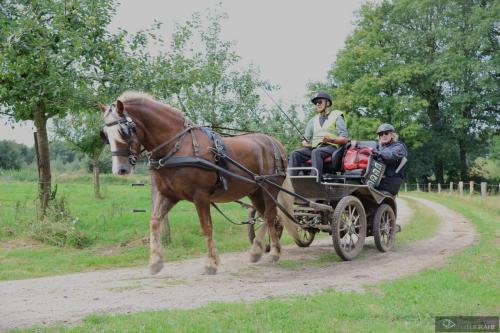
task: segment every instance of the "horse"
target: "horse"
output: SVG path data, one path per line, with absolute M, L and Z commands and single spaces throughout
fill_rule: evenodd
M 132 173 L 142 148 L 148 152 L 151 178 L 153 207 L 150 222 L 150 251 L 149 268 L 152 276 L 163 269 L 164 251 L 160 239 L 160 224 L 178 201 L 186 200 L 194 203 L 207 247 L 207 261 L 205 265 L 205 274 L 216 274 L 220 261 L 213 237 L 213 228 L 210 208 L 213 203 L 230 202 L 247 196 L 264 220 L 266 227 L 259 231 L 253 242 L 249 253 L 251 262 L 256 262 L 260 260 L 264 251 L 263 238 L 267 229 L 270 235 L 270 255 L 272 261 L 278 261 L 281 253 L 281 247 L 277 233 L 277 199 L 279 187 L 271 185 L 266 181 L 254 181 L 260 177 L 272 179 L 274 184 L 281 185 L 286 177 L 287 159 L 283 145 L 273 137 L 259 133 L 253 133 L 216 140 L 202 127 L 193 125 L 183 112 L 169 105 L 162 103 L 146 93 L 127 91 L 117 98 L 115 102 L 109 106 L 100 103 L 104 125 L 101 131 L 102 138 L 109 142 L 112 153 L 112 170 L 115 175 L 127 176 Z M 224 156 L 228 156 L 235 163 L 228 163 Z M 213 147 L 223 148 L 224 155 Z

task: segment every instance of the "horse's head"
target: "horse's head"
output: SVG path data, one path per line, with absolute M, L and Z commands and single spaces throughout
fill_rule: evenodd
M 126 176 L 132 173 L 141 150 L 141 145 L 137 138 L 137 132 L 135 123 L 125 110 L 124 105 L 119 99 L 115 103 L 109 106 L 98 104 L 103 114 L 104 125 L 101 131 L 101 137 L 105 142 L 110 144 L 112 155 L 112 170 L 115 175 Z

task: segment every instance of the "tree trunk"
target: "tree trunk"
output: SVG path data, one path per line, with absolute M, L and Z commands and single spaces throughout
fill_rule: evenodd
M 50 160 L 48 139 L 46 126 L 47 120 L 42 107 L 37 107 L 34 111 L 34 121 L 37 131 L 37 149 L 38 153 L 37 160 L 39 175 L 39 193 L 40 215 L 40 220 L 45 216 L 46 210 L 51 194 L 51 181 Z
M 444 183 L 444 169 L 443 160 L 438 156 L 435 157 L 434 165 L 434 169 L 436 180 L 439 183 Z
M 99 199 L 101 198 L 100 191 L 100 171 L 98 163 L 98 157 L 97 159 L 93 158 L 92 160 L 93 174 L 93 182 L 95 198 Z
M 460 166 L 460 175 L 462 180 L 466 180 L 468 179 L 467 160 L 467 155 L 466 150 L 465 143 L 462 139 L 458 139 L 459 152 Z

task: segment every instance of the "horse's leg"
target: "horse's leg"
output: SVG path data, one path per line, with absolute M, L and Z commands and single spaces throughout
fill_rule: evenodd
M 205 266 L 205 274 L 212 275 L 216 274 L 219 263 L 219 257 L 216 250 L 215 243 L 213 236 L 213 228 L 210 211 L 210 202 L 208 194 L 206 195 L 198 195 L 194 198 L 194 202 L 199 216 L 200 224 L 201 228 L 206 240 L 208 254 L 207 263 Z
M 164 196 L 158 191 L 154 190 L 152 194 L 153 203 L 152 216 L 150 222 L 150 255 L 149 268 L 151 274 L 157 274 L 163 267 L 163 262 L 164 258 L 163 253 L 163 247 L 161 241 L 161 224 L 171 208 L 175 205 L 177 201 L 174 201 Z
M 263 254 L 265 249 L 263 240 L 266 233 L 268 229 L 267 221 L 265 218 L 265 203 L 264 203 L 261 190 L 260 190 L 248 197 L 251 199 L 253 205 L 260 215 L 264 217 L 264 222 L 255 237 L 252 246 L 250 250 L 250 262 L 256 262 L 260 260 Z
M 270 254 L 272 261 L 278 261 L 280 257 L 281 252 L 281 248 L 280 241 L 278 234 L 278 227 L 279 221 L 277 218 L 277 206 L 271 199 L 265 200 L 265 211 L 264 215 L 265 223 L 268 227 L 270 238 Z M 277 197 L 276 193 L 272 194 Z

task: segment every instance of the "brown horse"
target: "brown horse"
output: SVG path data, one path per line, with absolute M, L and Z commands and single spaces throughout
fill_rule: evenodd
M 279 189 L 264 182 L 260 182 L 261 186 L 251 181 L 245 181 L 253 178 L 249 173 L 231 163 L 226 164 L 226 169 L 237 176 L 226 174 L 222 183 L 220 176 L 225 169 L 209 169 L 216 161 L 216 153 L 212 148 L 215 142 L 199 127 L 193 126 L 181 111 L 157 101 L 145 93 L 125 92 L 111 107 L 100 104 L 105 125 L 102 132 L 110 144 L 112 153 L 113 173 L 122 176 L 128 175 L 132 172 L 138 155 L 142 146 L 150 155 L 150 163 L 153 192 L 153 208 L 150 223 L 150 270 L 152 274 L 158 273 L 163 267 L 163 249 L 160 239 L 160 224 L 174 205 L 181 200 L 187 200 L 195 204 L 202 230 L 206 240 L 208 251 L 208 261 L 204 271 L 208 274 L 215 274 L 219 263 L 219 259 L 213 238 L 213 229 L 210 208 L 212 202 L 229 202 L 248 196 L 265 221 L 267 228 L 262 228 L 254 241 L 250 251 L 250 261 L 257 262 L 264 252 L 263 239 L 265 231 L 269 229 L 272 260 L 279 260 L 281 249 L 276 229 L 277 205 L 269 196 L 277 197 Z M 277 140 L 264 134 L 248 134 L 239 136 L 224 138 L 225 153 L 255 175 L 273 175 L 272 180 L 280 186 L 284 180 L 287 163 L 285 150 Z M 177 165 L 168 165 L 169 161 L 175 160 L 181 156 L 194 163 L 181 163 Z

